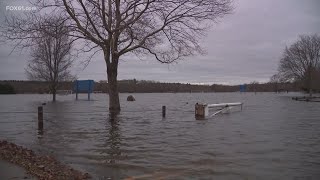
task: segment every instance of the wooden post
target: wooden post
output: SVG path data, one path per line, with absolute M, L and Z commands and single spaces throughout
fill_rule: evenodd
M 92 81 L 88 80 L 89 85 L 88 86 L 88 101 L 90 101 L 90 92 L 91 86 L 91 82 Z
M 196 103 L 195 106 L 195 115 L 196 119 L 204 119 L 208 110 L 207 105 L 205 104 L 200 104 Z
M 166 114 L 166 106 L 162 106 L 162 117 L 165 118 Z
M 76 100 L 78 100 L 78 80 L 76 80 Z
M 43 108 L 44 107 L 40 106 L 38 108 L 38 129 L 41 130 L 43 129 Z

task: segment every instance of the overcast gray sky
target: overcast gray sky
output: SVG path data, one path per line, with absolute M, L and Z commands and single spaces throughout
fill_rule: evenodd
M 208 53 L 206 55 L 191 57 L 173 64 L 168 65 L 162 64 L 154 60 L 140 60 L 133 56 L 123 58 L 120 63 L 118 79 L 123 79 L 154 80 L 164 82 L 201 83 L 211 84 L 215 83 L 224 84 L 232 84 L 249 83 L 253 81 L 263 82 L 267 82 L 272 75 L 276 73 L 278 61 L 285 46 L 290 44 L 296 40 L 300 34 L 320 34 L 320 0 L 234 0 L 235 8 L 234 13 L 223 18 L 219 23 L 214 25 L 208 33 L 208 35 L 201 43 Z M 16 53 L 9 56 L 10 48 L 8 45 L 2 45 L 0 51 L 0 79 L 8 79 L 22 80 L 26 79 L 24 71 L 28 57 L 28 53 L 20 54 Z M 83 71 L 83 66 L 79 63 L 74 67 L 74 71 L 80 79 L 106 80 L 106 67 L 102 56 L 97 55 Z M 8 1 L 0 0 L 1 16 L 5 12 L 5 5 L 16 4 L 22 3 L 23 0 Z

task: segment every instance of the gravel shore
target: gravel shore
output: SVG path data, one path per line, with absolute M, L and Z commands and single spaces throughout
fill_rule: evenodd
M 87 173 L 83 173 L 72 168 L 66 165 L 62 164 L 52 157 L 50 156 L 44 156 L 36 155 L 33 151 L 6 141 L 0 141 L 0 159 L 10 162 L 9 164 L 2 161 L 1 164 L 6 166 L 13 172 L 11 173 L 18 172 L 22 174 L 26 173 L 12 164 L 18 165 L 21 167 L 23 167 L 26 172 L 31 175 L 38 178 L 40 180 L 49 180 L 53 179 L 66 180 L 74 179 L 75 180 L 81 180 L 90 179 L 90 175 Z M 27 178 L 27 175 L 23 176 Z

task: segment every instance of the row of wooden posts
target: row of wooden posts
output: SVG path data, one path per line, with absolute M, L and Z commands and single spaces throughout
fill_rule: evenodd
M 292 97 L 292 100 L 300 101 L 315 102 L 320 102 L 320 95 L 319 97 L 315 96 L 304 96 L 302 97 Z
M 43 106 L 38 106 L 38 129 L 41 130 L 43 129 Z M 166 116 L 166 106 L 162 106 L 162 117 L 165 118 Z
M 199 118 L 204 118 L 205 116 L 205 106 L 197 103 L 195 106 L 195 117 L 197 118 L 201 117 Z M 39 106 L 38 109 L 38 128 L 39 130 L 43 130 L 43 106 Z M 166 116 L 166 106 L 162 106 L 162 117 L 165 118 Z

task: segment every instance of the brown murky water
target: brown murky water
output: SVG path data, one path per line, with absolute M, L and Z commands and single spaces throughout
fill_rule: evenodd
M 44 135 L 37 135 L 37 106 L 50 100 L 50 95 L 0 95 L 0 138 L 8 140 L 46 154 L 51 154 L 63 162 L 93 175 L 95 179 L 124 179 L 130 177 L 141 179 L 264 179 L 320 179 L 320 103 L 297 102 L 290 99 L 297 94 L 251 93 L 197 93 L 155 94 L 134 94 L 137 101 L 133 102 L 126 102 L 127 94 L 121 94 L 122 113 L 111 122 L 107 112 L 108 96 L 101 94 L 96 94 L 92 96 L 93 101 L 86 101 L 86 95 L 79 96 L 84 100 L 75 101 L 75 95 L 58 96 L 58 103 L 48 103 L 44 107 Z M 222 102 L 237 102 L 238 100 L 244 103 L 243 111 L 220 115 L 201 121 L 194 120 L 194 103 L 199 102 L 215 103 Z M 167 116 L 164 120 L 161 115 L 161 105 L 167 105 Z

